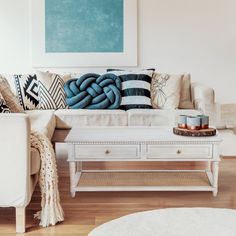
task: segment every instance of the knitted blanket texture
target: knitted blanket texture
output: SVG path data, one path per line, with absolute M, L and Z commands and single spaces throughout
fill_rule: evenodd
M 31 147 L 37 149 L 40 154 L 41 164 L 39 176 L 39 184 L 41 191 L 41 210 L 35 214 L 35 218 L 40 219 L 40 226 L 47 227 L 51 225 L 55 225 L 56 223 L 64 220 L 64 214 L 62 208 L 60 204 L 60 198 L 58 188 L 58 182 L 57 167 L 55 157 L 55 153 L 53 149 L 52 145 L 49 139 L 44 135 L 40 134 L 37 132 L 31 132 Z

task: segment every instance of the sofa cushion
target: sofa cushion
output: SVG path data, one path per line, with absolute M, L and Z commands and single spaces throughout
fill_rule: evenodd
M 56 122 L 54 112 L 56 111 L 52 110 L 30 110 L 32 111 L 27 111 L 25 112 L 29 115 L 31 123 L 31 129 L 45 135 L 50 139 L 52 138 L 56 126 Z
M 127 126 L 128 123 L 127 118 L 127 114 L 125 111 L 121 110 L 89 110 L 85 109 L 71 110 L 67 109 L 69 110 L 59 110 L 55 111 L 56 119 L 56 125 L 57 129 L 70 129 L 73 125 L 73 127 L 90 126 Z
M 37 149 L 33 148 L 31 148 L 31 168 L 30 172 L 32 176 L 33 175 L 39 172 L 41 162 L 40 157 L 40 155 Z
M 173 110 L 175 109 L 169 110 L 163 110 L 155 109 L 151 110 L 139 109 L 135 109 L 133 110 L 129 110 L 128 113 L 128 125 L 131 126 L 170 126 L 168 125 L 175 126 L 176 124 L 178 115 L 197 115 L 201 114 L 201 112 L 196 110 L 187 110 L 183 109 Z

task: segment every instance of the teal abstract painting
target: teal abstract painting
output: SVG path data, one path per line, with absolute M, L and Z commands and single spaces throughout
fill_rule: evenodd
M 105 52 L 109 53 L 122 52 L 124 51 L 124 0 L 45 0 L 45 48 L 47 53 L 96 53 Z

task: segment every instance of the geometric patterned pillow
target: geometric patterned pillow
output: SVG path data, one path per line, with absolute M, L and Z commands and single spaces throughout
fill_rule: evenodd
M 31 74 L 33 75 L 28 74 L 24 75 L 14 75 L 14 79 L 16 90 L 16 94 L 20 104 L 23 108 L 25 110 L 32 110 L 37 109 L 39 102 L 38 90 L 38 86 L 36 74 Z
M 66 95 L 64 89 L 65 82 L 71 79 L 71 76 L 69 75 L 62 76 L 54 73 L 38 71 L 37 72 L 38 90 L 39 100 L 39 104 L 38 109 L 46 110 L 55 109 L 53 110 L 60 109 L 64 109 L 68 108 L 67 104 L 66 103 Z
M 0 92 L 0 113 L 11 113 L 11 112 L 4 99 L 2 95 L 1 94 Z

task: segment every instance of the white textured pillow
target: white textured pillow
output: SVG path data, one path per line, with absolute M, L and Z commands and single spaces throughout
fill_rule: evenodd
M 180 98 L 181 84 L 183 75 L 174 75 L 158 73 L 154 72 L 153 75 L 151 86 L 151 100 L 153 108 L 160 109 L 174 109 L 178 108 L 180 100 Z

